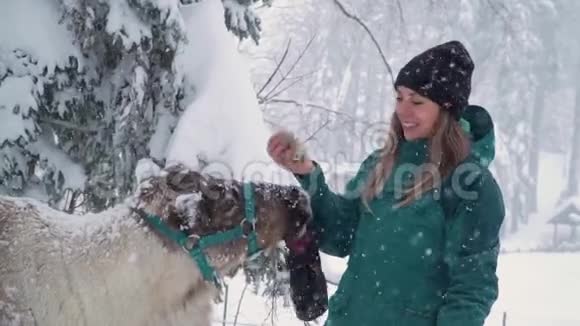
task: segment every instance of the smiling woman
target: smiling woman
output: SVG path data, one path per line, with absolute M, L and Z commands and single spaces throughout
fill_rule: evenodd
M 404 86 L 399 86 L 397 90 L 396 107 L 396 115 L 402 126 L 405 139 L 411 140 L 430 137 L 436 128 L 435 125 L 439 119 L 440 109 L 439 105 L 425 97 Z
M 412 59 L 401 71 L 396 80 L 397 99 L 396 110 L 391 119 L 390 142 L 364 160 L 357 174 L 347 185 L 345 194 L 336 194 L 329 189 L 319 165 L 311 159 L 293 160 L 297 148 L 294 138 L 285 133 L 272 135 L 267 150 L 276 162 L 294 173 L 299 182 L 311 195 L 311 204 L 322 252 L 341 257 L 349 256 L 349 263 L 335 293 L 329 302 L 328 326 L 333 325 L 482 326 L 498 294 L 496 271 L 499 242 L 499 230 L 505 215 L 502 194 L 487 166 L 493 158 L 493 123 L 486 110 L 480 107 L 468 105 L 473 63 L 462 43 L 452 41 L 430 49 Z

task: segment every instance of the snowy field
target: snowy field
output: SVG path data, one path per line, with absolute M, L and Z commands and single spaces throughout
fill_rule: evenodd
M 562 253 L 558 254 L 532 253 L 526 254 L 506 254 L 501 256 L 499 261 L 500 297 L 486 326 L 502 325 L 501 321 L 503 312 L 507 312 L 507 326 L 580 326 L 580 302 L 578 298 L 580 291 L 580 253 Z
M 525 253 L 527 254 L 505 254 L 500 257 L 498 275 L 500 279 L 500 297 L 494 306 L 492 313 L 486 322 L 486 326 L 502 326 L 503 316 L 506 312 L 506 326 L 580 326 L 580 320 L 579 302 L 578 295 L 580 291 L 580 253 L 562 254 Z M 273 324 L 270 313 L 271 309 L 271 303 L 247 290 L 238 317 L 237 325 L 276 325 L 280 326 L 303 325 L 295 316 L 291 307 L 284 307 L 282 302 L 278 303 Z M 226 325 L 233 325 L 240 296 L 244 286 L 243 277 L 238 277 L 229 281 L 229 301 L 227 314 Z M 344 267 L 344 260 L 325 257 L 326 274 L 332 278 L 336 274 L 341 272 Z M 222 325 L 223 305 L 218 305 L 215 311 L 214 325 Z M 335 291 L 332 285 L 329 290 Z

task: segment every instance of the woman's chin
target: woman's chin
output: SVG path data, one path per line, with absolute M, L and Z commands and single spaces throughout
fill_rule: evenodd
M 417 132 L 409 131 L 404 131 L 404 134 L 405 140 L 409 141 L 413 141 L 422 138 Z

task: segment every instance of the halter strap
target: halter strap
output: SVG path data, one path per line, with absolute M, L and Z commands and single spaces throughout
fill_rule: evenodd
M 251 183 L 247 182 L 243 184 L 243 192 L 245 200 L 245 221 L 251 224 L 252 228 L 252 232 L 248 236 L 248 255 L 252 255 L 260 250 L 258 244 L 257 240 L 256 223 L 256 215 L 254 193 Z
M 149 224 L 167 238 L 175 242 L 186 251 L 189 255 L 197 264 L 205 280 L 213 282 L 219 289 L 220 286 L 219 277 L 217 273 L 209 263 L 207 256 L 204 252 L 206 248 L 226 243 L 240 239 L 247 238 L 247 255 L 250 256 L 260 251 L 257 240 L 256 223 L 256 213 L 253 188 L 251 183 L 243 183 L 244 207 L 245 217 L 239 225 L 229 230 L 218 232 L 200 237 L 195 235 L 189 236 L 183 232 L 170 227 L 159 216 L 138 212 Z

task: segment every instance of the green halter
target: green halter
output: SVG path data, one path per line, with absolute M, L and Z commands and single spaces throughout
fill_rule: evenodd
M 239 225 L 232 229 L 200 237 L 196 235 L 188 235 L 181 231 L 170 228 L 159 216 L 153 215 L 146 215 L 142 217 L 154 228 L 166 237 L 174 241 L 187 252 L 190 256 L 197 264 L 205 280 L 213 282 L 219 287 L 219 277 L 214 268 L 210 265 L 204 250 L 209 247 L 226 243 L 239 239 L 246 238 L 248 242 L 248 257 L 260 251 L 257 240 L 256 225 L 256 213 L 253 189 L 251 183 L 243 183 L 243 191 L 245 202 L 245 217 Z

